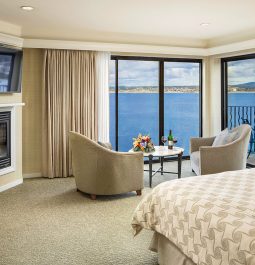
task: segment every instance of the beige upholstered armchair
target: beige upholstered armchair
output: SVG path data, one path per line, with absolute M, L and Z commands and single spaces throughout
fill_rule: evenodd
M 90 194 L 92 199 L 96 199 L 96 195 L 111 195 L 124 193 L 132 191 L 136 191 L 137 195 L 141 195 L 141 191 L 143 187 L 143 171 L 144 167 L 143 154 L 139 152 L 133 153 L 115 152 L 103 147 L 90 139 L 80 134 L 73 132 L 69 133 L 72 156 L 72 162 L 73 172 L 78 190 Z
M 237 136 L 234 141 L 224 145 L 216 146 L 212 146 L 216 137 L 206 138 L 191 138 L 190 143 L 190 157 L 192 170 L 198 175 L 203 175 L 217 173 L 226 171 L 246 169 L 248 147 L 250 138 L 251 131 L 251 127 L 245 124 L 233 129 L 232 132 L 237 132 Z

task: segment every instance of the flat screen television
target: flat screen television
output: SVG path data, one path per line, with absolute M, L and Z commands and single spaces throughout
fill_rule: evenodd
M 23 54 L 21 50 L 0 47 L 0 93 L 20 93 L 21 91 L 21 80 L 22 60 L 22 56 Z

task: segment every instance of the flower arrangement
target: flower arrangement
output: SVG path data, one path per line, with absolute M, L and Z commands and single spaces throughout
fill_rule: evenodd
M 138 151 L 147 152 L 151 152 L 155 151 L 154 145 L 149 135 L 145 135 L 139 134 L 137 138 L 133 138 L 133 151 L 137 152 Z

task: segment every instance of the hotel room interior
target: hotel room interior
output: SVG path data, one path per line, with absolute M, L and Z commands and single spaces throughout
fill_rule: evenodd
M 69 1 L 53 0 L 0 0 L 0 265 L 7 265 L 80 265 L 141 265 L 255 265 L 255 32 L 255 2 L 251 0 L 156 0 L 77 0 Z

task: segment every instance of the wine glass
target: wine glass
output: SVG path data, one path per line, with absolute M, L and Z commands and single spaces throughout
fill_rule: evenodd
M 167 141 L 167 137 L 166 136 L 163 136 L 162 135 L 161 140 L 163 144 L 163 147 Z
M 179 140 L 175 137 L 173 140 L 174 145 L 175 146 L 178 141 Z M 176 147 L 174 147 L 174 148 L 175 148 Z

